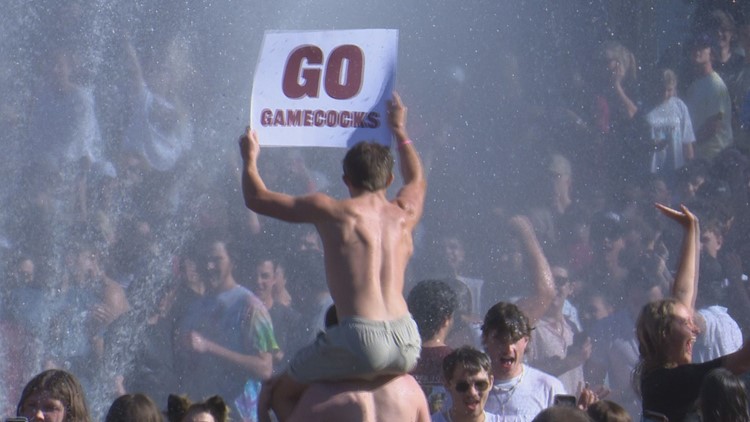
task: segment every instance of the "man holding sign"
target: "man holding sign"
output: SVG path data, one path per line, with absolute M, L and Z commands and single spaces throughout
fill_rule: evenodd
M 255 212 L 289 222 L 314 224 L 323 242 L 328 286 L 337 310 L 339 325 L 328 330 L 312 345 L 302 349 L 292 361 L 287 372 L 272 384 L 272 406 L 280 421 L 286 420 L 307 384 L 312 382 L 353 379 L 373 379 L 385 375 L 397 375 L 407 373 L 415 366 L 421 347 L 420 337 L 403 295 L 405 269 L 413 250 L 412 233 L 422 214 L 426 188 L 421 162 L 405 128 L 407 110 L 395 92 L 388 108 L 390 128 L 396 140 L 404 184 L 394 200 L 387 200 L 386 190 L 395 178 L 392 172 L 394 161 L 388 148 L 375 143 L 361 142 L 350 149 L 343 161 L 343 180 L 351 194 L 349 199 L 337 200 L 321 193 L 296 197 L 268 190 L 258 172 L 257 163 L 259 147 L 257 134 L 249 129 L 239 140 L 244 166 L 242 182 L 246 206 Z

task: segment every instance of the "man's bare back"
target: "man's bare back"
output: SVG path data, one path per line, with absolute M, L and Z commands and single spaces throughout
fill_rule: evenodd
M 357 316 L 373 320 L 387 321 L 401 318 L 409 312 L 403 296 L 405 268 L 412 253 L 411 229 L 407 226 L 405 211 L 387 200 L 384 195 L 372 194 L 338 202 L 338 216 L 316 225 L 323 244 L 329 289 L 337 308 L 339 318 Z

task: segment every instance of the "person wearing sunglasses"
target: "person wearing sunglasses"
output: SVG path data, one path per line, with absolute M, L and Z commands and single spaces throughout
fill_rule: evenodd
M 432 422 L 489 422 L 501 420 L 499 416 L 485 411 L 484 408 L 489 392 L 494 380 L 491 370 L 490 358 L 484 353 L 469 346 L 464 346 L 455 350 L 446 356 L 443 361 L 444 382 L 453 402 L 449 409 L 445 409 L 432 415 Z

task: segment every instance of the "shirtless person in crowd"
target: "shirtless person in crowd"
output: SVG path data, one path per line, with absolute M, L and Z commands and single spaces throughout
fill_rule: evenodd
M 259 144 L 257 134 L 249 129 L 240 139 L 244 170 L 242 180 L 245 203 L 254 212 L 294 223 L 313 223 L 323 242 L 328 286 L 337 309 L 339 325 L 328 330 L 313 344 L 301 350 L 290 363 L 288 371 L 266 386 L 270 391 L 273 410 L 281 421 L 287 420 L 307 384 L 317 381 L 364 379 L 371 380 L 383 375 L 396 375 L 409 372 L 415 365 L 420 352 L 420 337 L 403 295 L 405 269 L 413 251 L 412 233 L 422 214 L 426 188 L 421 162 L 405 128 L 407 110 L 395 92 L 388 111 L 391 130 L 396 140 L 404 184 L 393 201 L 387 199 L 386 190 L 393 181 L 393 158 L 388 148 L 377 144 L 361 142 L 349 150 L 343 161 L 343 180 L 351 194 L 349 199 L 338 200 L 321 193 L 296 197 L 268 190 L 258 172 L 257 163 Z

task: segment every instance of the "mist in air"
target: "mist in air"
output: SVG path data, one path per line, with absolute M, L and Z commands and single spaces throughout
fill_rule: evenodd
M 642 10 L 625 1 L 503 1 L 493 0 L 430 2 L 299 0 L 251 1 L 165 0 L 160 2 L 103 0 L 5 0 L 0 15 L 0 135 L 2 150 L 0 170 L 0 260 L 4 277 L 0 347 L 0 410 L 4 416 L 12 415 L 23 384 L 49 365 L 70 369 L 83 380 L 92 409 L 101 416 L 114 398 L 111 375 L 128 366 L 130 347 L 138 343 L 146 319 L 158 312 L 160 291 L 184 274 L 179 259 L 198 234 L 210 228 L 231 233 L 242 258 L 271 249 L 282 260 L 295 254 L 302 229 L 265 219 L 254 220 L 243 205 L 239 179 L 240 158 L 236 140 L 248 123 L 253 72 L 265 30 L 399 29 L 399 50 L 396 86 L 409 110 L 408 130 L 425 164 L 429 186 L 424 218 L 415 236 L 416 250 L 407 285 L 439 271 L 430 257 L 441 237 L 458 236 L 464 241 L 475 275 L 487 278 L 502 265 L 500 228 L 508 217 L 542 201 L 547 188 L 546 161 L 551 152 L 564 152 L 576 168 L 596 159 L 587 145 L 591 133 L 580 125 L 586 96 L 594 92 L 602 42 L 615 39 L 626 45 L 644 65 L 654 62 L 671 45 L 685 38 L 693 5 L 682 0 L 638 2 Z M 342 198 L 348 194 L 340 180 L 343 149 L 267 148 L 261 150 L 261 172 L 270 188 L 298 195 L 317 190 Z M 118 347 L 112 348 L 109 316 L 92 315 L 103 289 L 85 283 L 104 274 L 125 290 L 131 314 L 125 327 L 119 322 Z M 575 177 L 575 192 L 595 193 L 584 173 Z M 251 287 L 252 270 L 238 265 L 238 281 Z

